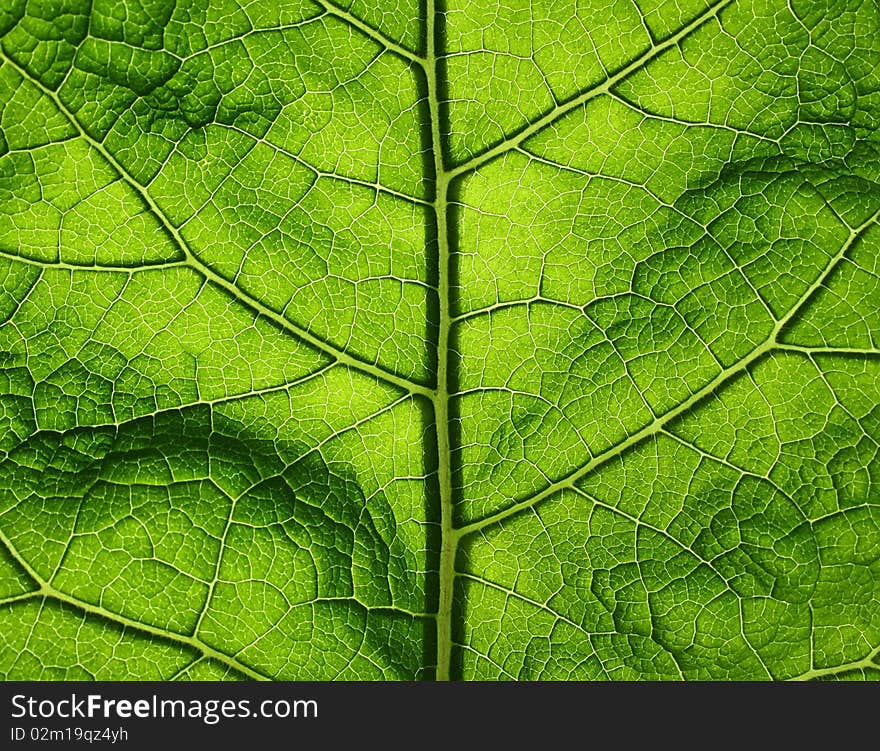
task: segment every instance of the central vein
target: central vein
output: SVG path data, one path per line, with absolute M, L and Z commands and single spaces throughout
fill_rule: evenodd
M 448 229 L 448 201 L 449 177 L 445 168 L 444 149 L 440 108 L 438 41 L 440 30 L 437 18 L 436 0 L 427 0 L 426 7 L 427 30 L 425 72 L 426 77 L 434 174 L 435 245 L 437 256 L 437 281 L 439 308 L 436 358 L 437 366 L 437 381 L 433 401 L 436 441 L 440 512 L 439 596 L 436 624 L 437 657 L 436 680 L 449 680 L 452 648 L 452 618 L 454 571 L 457 539 L 453 525 L 453 512 L 449 400 L 449 342 L 451 321 L 450 308 L 450 266 L 451 262 Z

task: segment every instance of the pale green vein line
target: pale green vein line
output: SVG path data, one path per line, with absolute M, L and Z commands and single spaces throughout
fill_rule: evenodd
M 475 155 L 448 172 L 450 180 L 469 172 L 475 171 L 487 163 L 518 147 L 526 140 L 552 124 L 563 116 L 601 94 L 608 92 L 612 87 L 669 49 L 677 45 L 686 37 L 699 28 L 734 1 L 732 0 L 721 0 L 712 5 L 673 35 L 662 43 L 651 47 L 615 73 L 609 76 L 605 80 L 558 105 L 521 130 L 491 147 Z
M 13 320 L 28 303 L 34 291 L 45 277 L 45 269 L 39 269 L 24 294 L 20 296 L 11 310 L 7 310 L 4 315 L 0 318 L 0 324 L 4 325 Z M 27 341 L 24 345 L 25 351 L 24 358 L 29 358 Z
M 220 577 L 224 556 L 224 552 L 227 548 L 228 537 L 233 525 L 239 497 L 232 497 L 224 493 L 230 500 L 229 509 L 222 534 L 219 541 L 219 550 L 212 577 L 208 585 L 208 589 L 205 599 L 204 605 L 198 615 L 192 634 L 197 637 L 200 631 L 205 618 L 211 608 L 217 586 L 220 581 Z M 208 476 L 212 474 L 209 455 L 209 463 Z M 216 482 L 212 480 L 212 484 L 220 490 Z
M 264 675 L 242 663 L 234 657 L 221 652 L 192 636 L 181 634 L 139 622 L 101 607 L 81 600 L 56 589 L 46 582 L 28 563 L 0 529 L 0 541 L 14 559 L 41 588 L 35 594 L 59 601 L 87 614 L 94 615 L 117 625 L 158 638 L 187 646 L 230 667 L 254 680 L 272 680 L 269 676 Z
M 667 530 L 649 523 L 613 505 L 603 502 L 579 488 L 574 487 L 572 491 L 595 506 L 601 508 L 618 515 L 634 524 L 637 536 L 639 529 L 647 529 L 663 537 L 704 565 L 724 583 L 725 589 L 736 597 L 739 598 L 730 581 L 722 574 L 713 561 L 701 555 Z M 638 536 L 636 542 L 636 549 L 638 549 Z
M 436 679 L 442 681 L 449 680 L 452 660 L 452 635 L 454 584 L 454 571 L 457 543 L 453 528 L 454 499 L 452 485 L 449 391 L 451 374 L 449 370 L 450 351 L 449 347 L 452 322 L 450 306 L 452 259 L 450 244 L 449 194 L 450 178 L 445 169 L 446 159 L 440 109 L 440 28 L 438 22 L 439 11 L 434 0 L 426 0 L 427 24 L 427 62 L 424 68 L 428 94 L 432 157 L 435 180 L 434 208 L 435 218 L 439 312 L 436 355 L 437 367 L 436 391 L 433 401 L 440 513 L 440 547 L 438 571 L 437 652 Z
M 80 264 L 58 261 L 42 261 L 0 248 L 0 258 L 5 258 L 9 260 L 42 269 L 51 268 L 58 268 L 78 272 L 102 272 L 130 274 L 181 267 L 187 265 L 185 261 L 146 262 L 138 266 L 112 265 L 93 263 L 95 264 Z
M 880 647 L 877 647 L 865 657 L 859 660 L 841 665 L 825 668 L 814 668 L 788 680 L 797 681 L 804 681 L 843 674 L 851 671 L 860 669 L 865 670 L 869 669 L 880 670 L 880 665 L 877 664 L 877 660 L 880 659 Z
M 590 181 L 592 180 L 613 182 L 619 184 L 628 186 L 645 193 L 660 205 L 675 211 L 684 217 L 694 221 L 675 207 L 674 203 L 665 200 L 645 184 L 628 179 L 616 174 L 586 170 L 575 166 L 557 161 L 546 156 L 537 154 L 527 149 L 523 146 L 516 146 L 513 150 L 531 160 L 548 166 L 560 171 L 585 177 Z
M 497 313 L 522 307 L 530 308 L 534 305 L 543 304 L 559 309 L 567 309 L 583 315 L 585 306 L 563 300 L 558 300 L 538 295 L 527 298 L 498 302 L 457 315 L 452 318 L 453 323 L 458 324 Z
M 775 677 L 763 657 L 752 643 L 747 634 L 744 604 L 746 598 L 742 597 L 738 597 L 738 609 L 740 632 L 742 639 L 765 672 L 768 680 L 775 680 Z
M 0 528 L 0 541 L 6 548 L 8 552 L 16 562 L 27 574 L 37 586 L 41 588 L 37 593 L 42 594 L 42 588 L 46 585 L 42 578 L 28 562 L 17 550 L 6 536 L 4 532 Z
M 179 681 L 182 675 L 183 675 L 198 663 L 205 659 L 204 656 L 200 655 L 192 661 L 187 663 L 172 675 L 164 680 L 170 682 Z
M 320 367 L 316 370 L 289 381 L 279 384 L 228 395 L 211 399 L 200 399 L 182 402 L 176 405 L 141 413 L 134 413 L 121 421 L 107 422 L 93 422 L 88 425 L 88 429 L 96 429 L 104 427 L 120 427 L 125 423 L 149 417 L 153 417 L 179 411 L 196 406 L 205 405 L 212 408 L 231 404 L 238 401 L 289 391 L 317 379 L 321 378 L 339 364 L 331 362 Z M 82 430 L 82 426 L 76 426 L 59 431 L 54 429 L 49 432 L 72 433 Z M 408 397 L 404 396 L 395 401 L 395 405 Z
M 376 182 L 372 182 L 333 172 L 324 171 L 309 162 L 301 156 L 269 140 L 265 137 L 259 137 L 233 125 L 219 124 L 223 128 L 230 130 L 251 139 L 256 143 L 262 144 L 276 152 L 296 162 L 312 173 L 317 178 L 323 178 L 327 180 L 335 180 L 353 186 L 360 187 L 398 199 L 409 204 L 422 207 L 431 207 L 431 202 L 388 187 Z
M 388 370 L 378 364 L 361 360 L 324 340 L 306 329 L 293 323 L 288 319 L 238 287 L 199 259 L 176 227 L 171 223 L 146 189 L 130 176 L 103 144 L 90 136 L 75 118 L 64 106 L 57 94 L 49 89 L 1 52 L 0 57 L 8 61 L 22 78 L 29 81 L 54 103 L 56 107 L 78 131 L 81 137 L 101 155 L 146 204 L 186 257 L 186 263 L 212 284 L 225 290 L 227 294 L 261 316 L 271 321 L 283 330 L 306 342 L 315 348 L 351 368 L 365 373 L 379 380 L 410 392 L 431 398 L 434 392 L 430 388 Z
M 565 623 L 583 634 L 589 638 L 593 635 L 582 626 L 568 617 L 550 607 L 548 603 L 542 603 L 512 589 L 510 589 L 498 583 L 483 578 L 471 573 L 461 573 L 457 575 L 463 579 L 467 579 L 486 587 L 492 588 L 508 596 L 519 600 L 554 617 L 560 621 Z
M 292 30 L 306 27 L 319 21 L 326 17 L 326 11 L 292 23 L 252 28 L 245 32 L 229 37 L 195 50 L 191 54 L 182 56 L 172 55 L 182 63 L 204 54 L 220 48 L 240 42 L 250 37 L 281 33 Z M 166 49 L 167 54 L 172 54 Z
M 18 602 L 30 600 L 41 597 L 43 593 L 39 590 L 35 590 L 29 592 L 11 596 L 0 599 L 0 606 L 10 605 Z
M 381 46 L 410 62 L 423 67 L 426 62 L 424 58 L 398 43 L 380 31 L 374 28 L 349 12 L 326 0 L 316 0 L 316 2 L 330 14 L 342 19 L 349 25 L 370 38 Z
M 468 535 L 500 522 L 515 514 L 532 507 L 562 490 L 573 488 L 577 481 L 610 460 L 622 454 L 643 440 L 661 431 L 666 425 L 741 372 L 754 362 L 772 350 L 772 344 L 769 340 L 754 350 L 750 355 L 733 366 L 722 371 L 708 383 L 675 408 L 650 422 L 625 440 L 596 455 L 588 462 L 561 479 L 548 485 L 542 490 L 508 507 L 462 527 L 457 531 L 460 537 Z
M 511 673 L 488 655 L 483 654 L 469 644 L 460 643 L 456 643 L 457 647 L 464 651 L 473 653 L 479 659 L 487 662 L 498 671 L 500 675 L 506 676 L 510 681 L 514 681 L 518 680 L 517 676 Z
M 722 465 L 745 477 L 750 477 L 767 484 L 796 507 L 803 521 L 809 521 L 798 503 L 777 483 L 770 478 L 769 474 L 763 475 L 740 466 L 729 459 L 714 455 L 692 442 L 665 428 L 662 434 L 684 447 L 697 453 L 702 457 L 708 460 Z
M 874 444 L 875 447 L 880 448 L 880 444 L 871 433 L 874 431 L 866 430 L 862 421 L 845 403 L 838 391 L 829 380 L 826 373 L 817 361 L 813 353 L 801 353 L 793 352 L 807 359 L 813 367 L 824 385 L 835 400 L 835 405 L 832 410 L 840 410 L 855 424 L 859 425 L 863 435 L 867 440 Z M 830 412 L 827 418 L 830 419 Z
M 192 648 L 201 652 L 205 657 L 209 657 L 254 680 L 264 681 L 273 680 L 270 676 L 260 673 L 232 656 L 223 653 L 194 637 L 179 634 L 148 625 L 105 609 L 77 599 L 53 589 L 47 589 L 44 593 L 46 597 L 60 601 L 85 613 L 97 616 L 105 620 L 135 631 L 145 633 L 169 641 L 175 642 Z
M 608 95 L 625 107 L 638 113 L 646 119 L 668 123 L 689 128 L 708 128 L 727 131 L 737 136 L 746 136 L 778 146 L 782 138 L 775 139 L 762 134 L 739 128 L 723 123 L 716 123 L 708 120 L 704 122 L 690 121 L 675 117 L 661 115 L 647 110 L 635 103 L 626 99 L 617 92 L 611 90 Z
M 203 404 L 211 406 L 220 406 L 247 399 L 256 396 L 264 396 L 290 390 L 308 383 L 324 376 L 337 366 L 335 362 L 320 367 L 316 370 L 294 379 L 277 385 L 253 389 L 240 393 L 230 394 L 212 399 L 202 399 L 198 401 L 186 403 L 176 408 L 167 408 L 150 414 L 155 414 L 185 407 Z
M 601 670 L 607 680 L 612 680 L 610 675 L 593 643 L 593 636 L 602 635 L 607 632 L 589 632 L 581 625 L 550 607 L 548 603 L 541 603 L 507 587 L 469 573 L 457 575 L 463 579 L 467 579 L 483 586 L 494 589 L 502 593 L 547 613 L 585 635 L 589 641 L 593 654 L 599 662 Z M 665 653 L 669 655 L 677 669 L 681 680 L 685 680 L 685 676 L 678 662 L 678 658 L 668 648 L 651 637 L 647 637 Z
M 457 540 L 503 520 L 519 512 L 530 508 L 566 488 L 573 488 L 575 483 L 586 475 L 645 439 L 662 431 L 668 424 L 737 376 L 767 354 L 779 349 L 778 338 L 788 325 L 822 286 L 837 264 L 861 237 L 866 230 L 880 218 L 879 210 L 861 225 L 851 230 L 849 238 L 829 261 L 825 268 L 810 287 L 805 291 L 786 316 L 781 317 L 765 341 L 756 347 L 748 356 L 717 374 L 712 380 L 679 405 L 652 421 L 623 441 L 594 456 L 589 462 L 536 493 L 501 510 L 456 529 Z
M 431 389 L 383 368 L 377 364 L 369 363 L 356 358 L 348 353 L 324 341 L 307 330 L 293 324 L 285 317 L 244 292 L 231 282 L 200 261 L 190 252 L 190 265 L 209 281 L 223 289 L 231 296 L 262 316 L 272 321 L 282 329 L 305 341 L 344 365 L 365 373 L 379 380 L 410 392 L 431 398 L 433 393 Z
M 880 219 L 880 208 L 861 224 L 855 227 L 851 227 L 849 236 L 839 251 L 830 258 L 823 271 L 795 303 L 789 313 L 781 318 L 775 327 L 773 336 L 776 346 L 780 346 L 778 340 L 784 330 L 794 319 L 818 290 L 823 287 L 831 273 L 840 261 L 844 258 L 847 251 L 854 246 L 866 231 Z
M 320 453 L 326 444 L 352 431 L 356 432 L 365 425 L 379 417 L 394 411 L 400 405 L 412 399 L 411 395 L 405 394 L 391 402 L 368 414 L 358 418 L 353 422 L 339 429 L 332 432 L 316 443 L 309 445 L 307 451 L 301 456 L 290 461 L 288 466 L 292 466 L 296 462 L 300 461 L 306 456 L 315 452 Z
M 314 453 L 320 454 L 322 448 L 331 441 L 339 439 L 343 435 L 351 431 L 356 431 L 364 425 L 382 415 L 393 411 L 399 405 L 412 398 L 410 395 L 403 395 L 392 402 L 369 414 L 359 418 L 354 422 L 341 429 L 331 432 L 315 444 L 310 446 L 300 455 L 285 461 L 285 465 L 280 472 L 268 477 L 260 477 L 257 481 L 240 492 L 233 500 L 239 500 L 252 491 L 271 477 L 279 477 L 297 463 L 301 461 L 307 456 Z
M 299 604 L 297 607 L 301 607 L 307 605 L 327 603 L 341 603 L 355 606 L 369 613 L 374 613 L 388 615 L 403 615 L 419 619 L 435 618 L 435 613 L 431 612 L 430 613 L 415 611 L 392 605 L 368 605 L 352 596 L 346 597 L 317 597 L 313 599 Z
M 852 355 L 868 357 L 875 357 L 880 355 L 880 349 L 874 349 L 843 347 L 817 346 L 811 346 L 792 344 L 783 342 L 776 345 L 777 349 L 794 352 L 806 355 L 834 355 L 843 356 Z

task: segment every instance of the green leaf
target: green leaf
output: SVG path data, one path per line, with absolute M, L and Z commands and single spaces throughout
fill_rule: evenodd
M 11 0 L 0 15 L 0 672 L 6 679 L 697 679 L 878 678 L 880 665 L 880 11 L 864 0 L 616 0 L 610 2 L 332 1 Z

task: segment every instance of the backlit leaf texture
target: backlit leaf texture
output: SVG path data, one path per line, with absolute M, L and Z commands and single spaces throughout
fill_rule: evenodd
M 876 679 L 880 673 L 880 11 L 872 0 L 390 0 L 296 0 L 8 0 L 0 13 L 0 668 L 6 679 L 523 679 Z

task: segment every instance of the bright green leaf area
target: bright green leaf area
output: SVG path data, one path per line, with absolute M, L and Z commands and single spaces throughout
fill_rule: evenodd
M 0 11 L 0 675 L 7 679 L 878 679 L 880 659 L 880 13 L 872 0 L 319 0 L 8 0 Z

